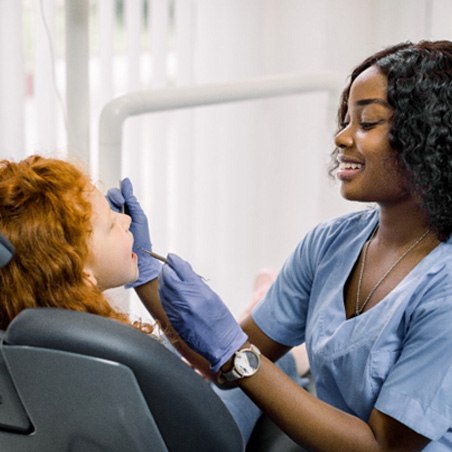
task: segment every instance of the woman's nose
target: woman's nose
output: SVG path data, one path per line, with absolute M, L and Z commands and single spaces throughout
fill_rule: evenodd
M 350 147 L 353 145 L 353 138 L 349 126 L 346 126 L 336 133 L 334 141 L 335 141 L 335 145 L 339 148 L 343 148 Z

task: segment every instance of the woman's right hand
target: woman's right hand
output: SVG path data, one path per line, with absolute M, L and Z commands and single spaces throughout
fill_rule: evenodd
M 248 336 L 242 330 L 228 309 L 217 294 L 205 283 L 199 275 L 195 273 L 189 263 L 174 254 L 169 254 L 159 277 L 159 293 L 161 302 L 172 325 L 178 334 L 191 348 L 209 361 L 213 372 L 217 372 L 247 340 Z

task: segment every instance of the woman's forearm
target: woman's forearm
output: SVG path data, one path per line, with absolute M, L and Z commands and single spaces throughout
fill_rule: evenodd
M 249 337 L 249 341 L 258 346 L 265 357 L 261 355 L 261 365 L 257 373 L 252 377 L 240 379 L 235 382 L 265 412 L 270 416 L 277 425 L 297 442 L 312 450 L 331 451 L 345 450 L 350 451 L 410 451 L 420 450 L 428 443 L 428 439 L 415 432 L 391 417 L 373 409 L 367 422 L 334 407 L 320 400 L 302 388 L 271 362 L 268 358 L 277 359 L 289 348 L 273 341 L 261 331 L 252 318 L 248 317 L 242 323 L 242 327 Z
M 162 331 L 171 343 L 188 362 L 205 376 L 212 379 L 212 374 L 210 368 L 210 364 L 201 356 L 193 351 L 180 337 L 172 326 L 161 304 L 158 292 L 158 278 L 135 288 L 136 292 L 146 309 L 159 324 Z
M 334 451 L 342 450 L 353 451 L 368 451 L 379 450 L 375 437 L 369 425 L 358 418 L 337 409 L 321 401 L 298 385 L 266 358 L 262 356 L 260 369 L 254 376 L 239 380 L 238 385 L 271 419 L 296 442 L 303 445 L 311 450 Z

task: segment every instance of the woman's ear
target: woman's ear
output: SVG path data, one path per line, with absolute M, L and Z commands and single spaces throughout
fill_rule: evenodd
M 97 286 L 97 280 L 93 273 L 91 269 L 85 268 L 83 271 L 83 277 L 85 281 L 88 285 L 92 285 Z

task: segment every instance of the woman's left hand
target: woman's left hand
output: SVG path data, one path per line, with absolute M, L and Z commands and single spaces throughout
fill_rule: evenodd
M 136 281 L 126 286 L 129 287 L 138 287 L 158 277 L 162 267 L 159 261 L 154 258 L 143 250 L 151 251 L 152 247 L 149 230 L 148 220 L 139 202 L 133 192 L 133 187 L 131 182 L 127 177 L 121 181 L 120 189 L 116 188 L 112 188 L 108 190 L 106 197 L 112 209 L 118 212 L 122 210 L 131 217 L 132 221 L 130 229 L 134 237 L 133 251 L 137 254 L 138 258 L 139 277 Z

